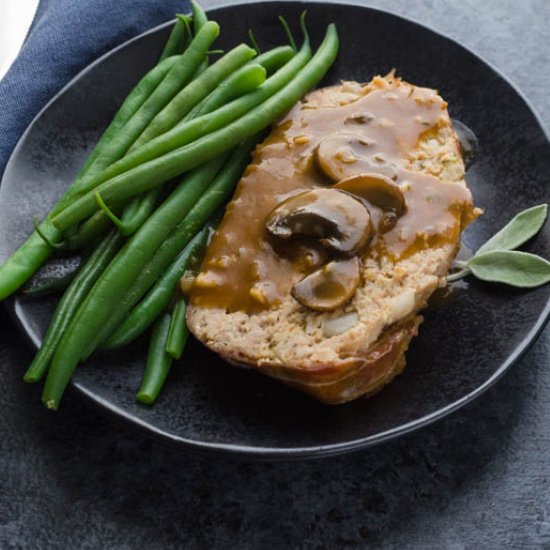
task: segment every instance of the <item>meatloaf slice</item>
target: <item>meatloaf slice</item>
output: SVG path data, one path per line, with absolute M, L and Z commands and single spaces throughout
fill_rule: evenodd
M 362 85 L 352 82 L 314 91 L 292 109 L 254 153 L 253 160 L 238 185 L 237 190 L 210 245 L 190 296 L 187 320 L 190 330 L 202 343 L 233 364 L 249 366 L 305 392 L 325 403 L 343 403 L 379 390 L 404 368 L 406 350 L 421 321 L 419 314 L 436 288 L 446 285 L 446 277 L 459 244 L 461 231 L 477 214 L 464 179 L 464 166 L 458 141 L 444 101 L 435 90 L 413 86 L 389 74 Z M 361 258 L 361 282 L 350 301 L 331 311 L 312 311 L 292 297 L 291 287 L 308 273 L 308 267 L 278 249 L 266 233 L 265 222 L 271 211 L 285 199 L 309 189 L 329 186 L 338 180 L 367 172 L 391 178 L 402 190 L 407 209 L 391 229 L 378 232 Z M 329 138 L 345 145 L 335 149 L 330 172 L 319 170 L 319 144 Z M 370 209 L 375 221 L 377 207 Z

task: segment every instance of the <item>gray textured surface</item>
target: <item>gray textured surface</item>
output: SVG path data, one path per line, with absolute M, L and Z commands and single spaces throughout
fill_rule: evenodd
M 31 354 L 3 311 L 0 315 L 0 390 L 4 397 L 0 428 L 0 547 L 57 548 L 428 548 L 550 548 L 550 427 L 550 330 L 546 330 L 530 352 L 501 382 L 477 402 L 444 421 L 405 438 L 352 456 L 307 463 L 254 464 L 186 455 L 145 440 L 99 416 L 69 394 L 62 413 L 53 417 L 38 404 L 38 390 L 19 381 Z M 475 50 L 516 82 L 550 127 L 550 3 L 544 0 L 519 2 L 493 0 L 487 2 L 401 1 L 368 2 L 411 17 L 447 34 Z

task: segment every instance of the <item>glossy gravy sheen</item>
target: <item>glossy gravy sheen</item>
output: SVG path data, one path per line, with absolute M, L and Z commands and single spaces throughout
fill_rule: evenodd
M 448 123 L 445 102 L 432 89 L 420 88 L 395 80 L 390 87 L 376 88 L 348 104 L 337 107 L 311 107 L 306 100 L 296 105 L 257 149 L 230 202 L 223 220 L 209 247 L 191 295 L 192 305 L 253 313 L 274 307 L 289 294 L 293 285 L 318 268 L 324 252 L 300 242 L 276 244 L 267 234 L 265 222 L 272 209 L 292 195 L 317 187 L 325 187 L 335 183 L 319 170 L 315 161 L 315 151 L 321 141 L 330 135 L 344 134 L 344 146 L 337 151 L 343 178 L 367 172 L 385 175 L 397 183 L 404 194 L 407 210 L 389 231 L 376 234 L 364 254 L 374 259 L 388 258 L 395 262 L 420 250 L 446 243 L 457 243 L 463 226 L 470 221 L 472 214 L 471 192 L 462 184 L 444 182 L 436 177 L 406 169 L 408 156 L 416 147 L 421 137 L 435 131 L 439 123 Z M 368 205 L 375 228 L 383 214 L 379 209 Z

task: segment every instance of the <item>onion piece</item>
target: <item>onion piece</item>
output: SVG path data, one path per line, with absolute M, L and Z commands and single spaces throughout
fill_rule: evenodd
M 328 338 L 344 333 L 354 327 L 360 321 L 357 312 L 350 312 L 335 318 L 328 319 L 322 322 L 322 327 L 323 335 Z

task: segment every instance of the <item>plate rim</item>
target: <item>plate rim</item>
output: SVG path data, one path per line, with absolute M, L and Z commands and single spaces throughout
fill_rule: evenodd
M 76 381 L 71 381 L 71 386 L 101 413 L 141 433 L 169 446 L 202 454 L 218 454 L 244 459 L 283 461 L 324 458 L 359 451 L 423 428 L 449 415 L 473 401 L 493 386 L 526 352 L 539 336 L 550 319 L 550 298 L 548 298 L 545 307 L 526 335 L 506 360 L 501 363 L 492 375 L 480 385 L 456 401 L 414 420 L 379 433 L 339 443 L 301 447 L 271 447 L 200 441 L 189 439 L 161 429 L 128 412 L 91 391 Z M 268 0 L 231 2 L 227 0 L 207 10 L 207 14 L 223 9 L 248 7 L 258 4 L 290 4 L 319 7 L 330 5 L 347 6 L 384 14 L 415 26 L 455 45 L 488 67 L 517 94 L 530 112 L 549 144 L 550 135 L 543 121 L 531 102 L 512 80 L 492 63 L 455 39 L 412 18 L 381 8 L 365 5 L 356 0 L 334 0 L 330 2 L 294 0 Z M 104 53 L 85 67 L 66 83 L 38 112 L 21 135 L 5 166 L 2 182 L 19 150 L 39 118 L 74 84 L 110 56 L 148 35 L 153 34 L 173 24 L 176 19 L 170 19 L 127 40 Z M 11 297 L 4 302 L 12 320 L 36 348 L 39 344 L 28 324 L 18 315 L 15 298 Z M 4 187 L 0 183 L 0 202 Z

